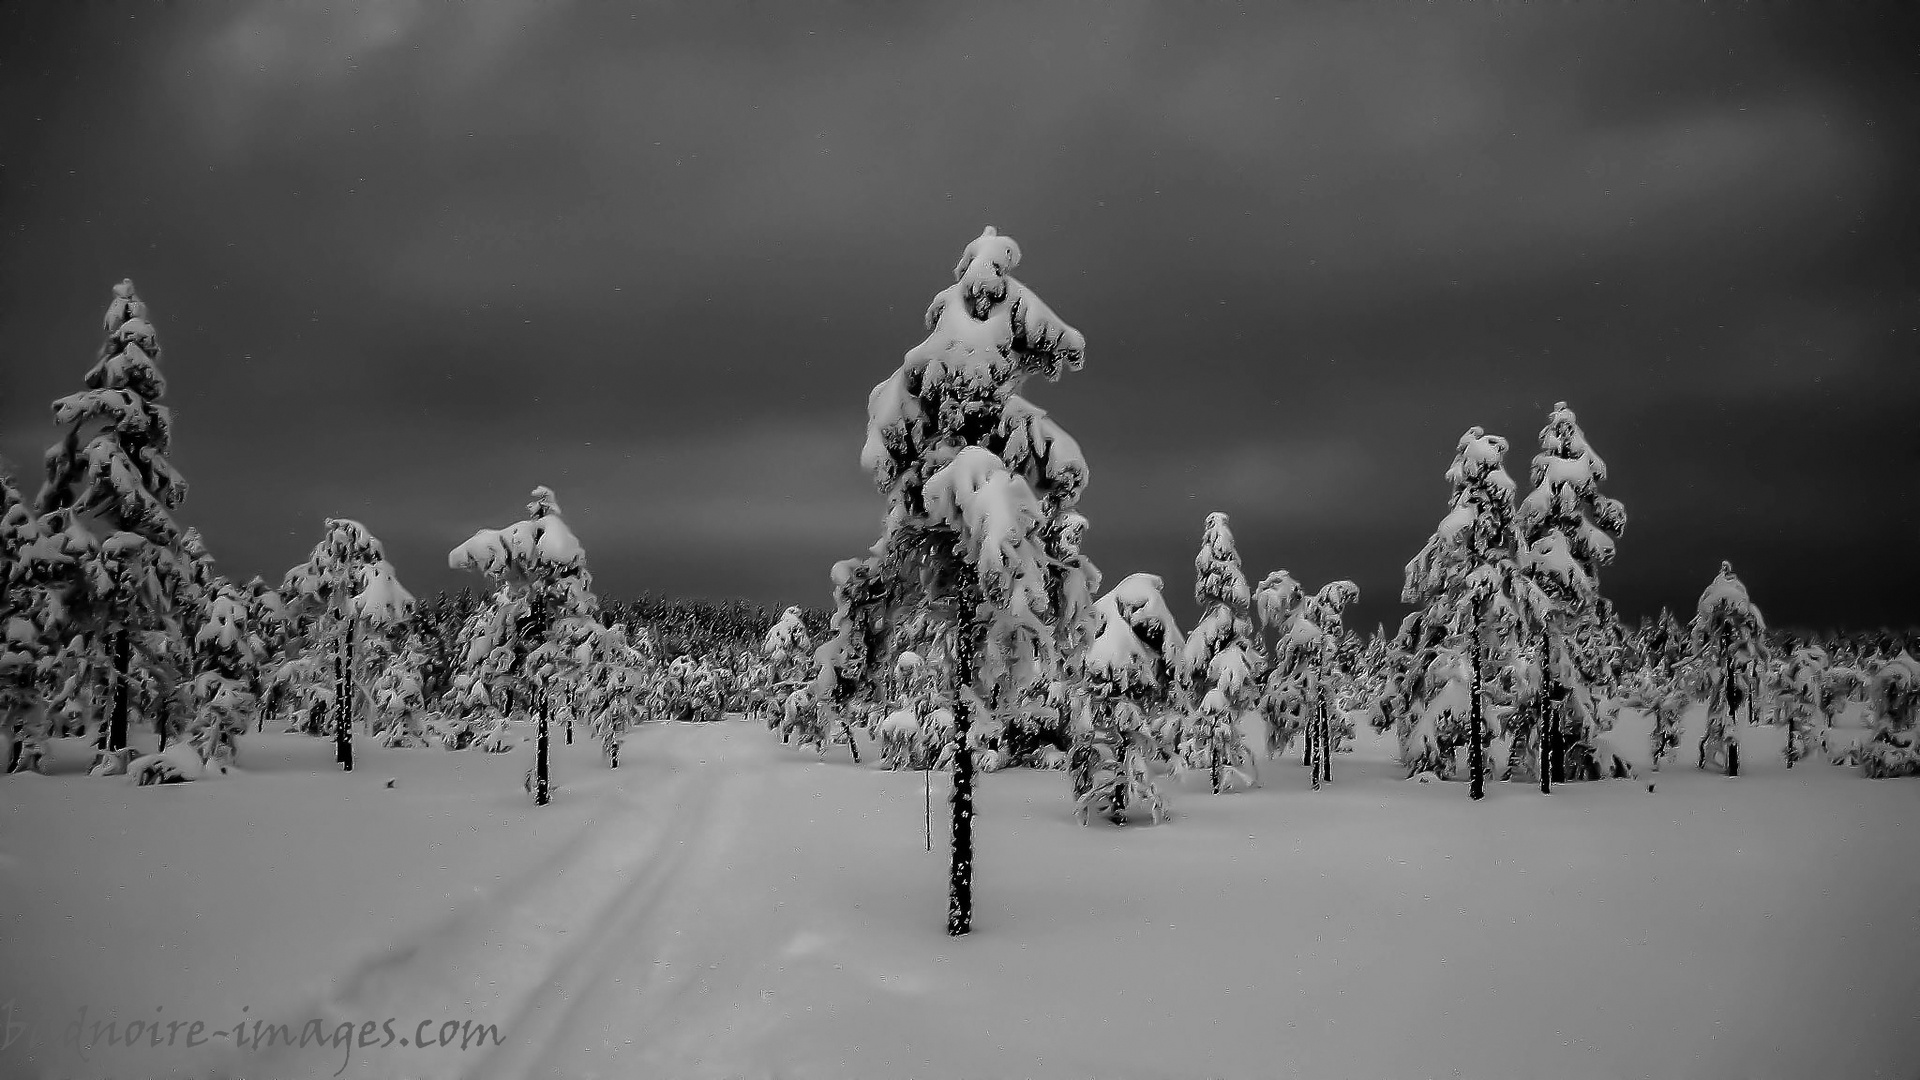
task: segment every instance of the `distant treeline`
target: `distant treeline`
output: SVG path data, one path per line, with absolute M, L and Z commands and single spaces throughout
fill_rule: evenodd
M 715 600 L 663 596 L 647 592 L 632 600 L 599 596 L 600 619 L 604 625 L 624 624 L 630 629 L 645 628 L 662 661 L 683 655 L 704 659 L 730 659 L 758 650 L 783 609 L 773 609 L 741 599 Z M 442 592 L 420 602 L 415 619 L 445 627 L 445 639 L 452 641 L 463 621 L 480 607 L 482 596 L 470 587 L 455 593 Z M 829 624 L 826 611 L 802 607 L 802 618 L 811 633 L 821 635 Z

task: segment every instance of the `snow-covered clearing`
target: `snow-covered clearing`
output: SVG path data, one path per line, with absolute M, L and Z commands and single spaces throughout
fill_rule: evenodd
M 297 735 L 246 735 L 234 777 L 160 789 L 70 775 L 0 778 L 0 1000 L 57 1035 L 83 1004 L 94 1019 L 287 1023 L 393 1021 L 401 1037 L 446 1020 L 498 1025 L 498 1046 L 271 1049 L 100 1046 L 58 1076 L 637 1078 L 1330 1077 L 1609 1078 L 1912 1077 L 1920 1030 L 1920 870 L 1914 839 L 1920 786 L 1812 763 L 1785 771 L 1770 730 L 1750 730 L 1739 780 L 1693 770 L 1690 747 L 1656 779 L 1567 785 L 1545 799 L 1530 785 L 1495 785 L 1474 805 L 1462 785 L 1401 782 L 1386 743 L 1366 735 L 1317 795 L 1295 759 L 1264 764 L 1261 789 L 1212 797 L 1202 776 L 1168 784 L 1174 819 L 1158 828 L 1076 824 L 1064 774 L 1014 770 L 980 778 L 975 932 L 945 937 L 944 777 L 932 776 L 933 852 L 927 852 L 923 775 L 853 766 L 839 747 L 824 762 L 738 721 L 643 726 L 612 772 L 586 743 L 556 746 L 556 802 L 536 809 L 520 784 L 531 750 L 495 755 L 359 746 L 355 773 L 334 772 L 331 742 Z M 0 1076 L 28 1078 L 57 1058 L 20 1040 L 0 1054 Z

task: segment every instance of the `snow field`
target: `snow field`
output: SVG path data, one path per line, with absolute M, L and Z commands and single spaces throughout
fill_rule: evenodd
M 1468 1077 L 1906 1077 L 1920 1027 L 1920 870 L 1911 839 L 1920 788 L 1819 764 L 1784 769 L 1771 728 L 1746 730 L 1742 778 L 1697 771 L 1686 756 L 1651 779 L 1566 785 L 1544 799 L 1533 785 L 1490 783 L 1482 804 L 1465 798 L 1465 785 L 1406 783 L 1386 741 L 1363 731 L 1357 752 L 1337 756 L 1332 786 L 1313 794 L 1296 756 L 1261 764 L 1262 787 L 1216 798 L 1202 776 L 1162 781 L 1174 816 L 1165 826 L 1077 825 L 1064 773 L 1011 770 L 980 777 L 975 932 L 945 936 L 945 777 L 932 775 L 933 852 L 926 851 L 923 773 L 881 771 L 782 745 L 758 723 L 648 725 L 629 737 L 621 770 L 606 770 L 593 747 L 556 743 L 556 803 L 536 809 L 519 785 L 531 748 L 498 755 L 361 746 L 358 772 L 332 773 L 330 742 L 299 736 L 246 736 L 235 776 L 162 790 L 69 776 L 12 778 L 4 783 L 0 1000 L 83 1001 L 126 1017 L 164 1003 L 167 1015 L 231 1023 L 243 1004 L 274 1016 L 469 1020 L 500 1025 L 502 1044 L 488 1051 L 355 1052 L 347 1077 L 937 1078 Z M 343 1053 L 319 1048 L 283 1057 L 245 1051 L 163 1060 L 162 1050 L 122 1051 L 120 1075 L 333 1076 Z

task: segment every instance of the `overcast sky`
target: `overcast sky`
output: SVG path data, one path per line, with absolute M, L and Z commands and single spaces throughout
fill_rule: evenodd
M 1153 571 L 1185 615 L 1204 514 L 1229 513 L 1251 579 L 1282 567 L 1311 584 L 1348 576 L 1363 588 L 1362 621 L 1398 618 L 1401 569 L 1446 511 L 1444 472 L 1460 432 L 1476 423 L 1509 439 L 1521 481 L 1554 401 L 1573 406 L 1631 519 L 1602 588 L 1630 614 L 1691 606 L 1726 557 L 1777 625 L 1920 622 L 1920 230 L 1914 221 L 1920 120 L 1917 38 L 1896 4 L 1125 4 L 200 3 L 13 2 L 0 5 L 0 453 L 36 488 L 55 398 L 80 387 L 113 283 L 130 275 L 153 310 L 176 416 L 175 463 L 192 486 L 180 518 L 200 528 L 226 574 L 279 580 L 337 515 L 364 521 L 417 593 L 463 584 L 444 554 L 477 528 L 518 520 L 534 484 L 555 487 L 605 596 L 657 592 L 827 606 L 829 566 L 877 537 L 883 501 L 858 466 L 867 394 L 925 334 L 920 316 L 967 242 L 989 223 L 1023 245 L 1019 276 L 1089 340 L 1085 370 L 1028 390 L 1081 443 L 1091 466 L 1088 550 L 1109 581 Z

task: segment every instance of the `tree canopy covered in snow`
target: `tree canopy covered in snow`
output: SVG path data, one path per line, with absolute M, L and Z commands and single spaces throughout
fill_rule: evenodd
M 1077 444 L 1047 413 L 1017 392 L 1031 375 L 1053 379 L 1082 365 L 1085 340 L 1010 273 L 1022 259 L 1019 245 L 988 226 L 965 250 L 953 270 L 954 283 L 936 294 L 925 315 L 928 335 L 869 396 L 866 438 L 859 458 L 888 504 L 881 535 L 868 556 L 835 565 L 832 637 L 819 648 L 815 696 L 823 707 L 844 709 L 888 668 L 892 626 L 915 610 L 935 614 L 953 637 L 956 677 L 955 855 L 951 882 L 949 931 L 964 934 L 970 923 L 972 751 L 967 742 L 972 719 L 991 715 L 992 703 L 1052 674 L 1064 652 L 1074 651 L 1091 631 L 1091 606 L 1099 574 L 1078 548 L 1085 521 L 1074 510 L 1089 474 Z
M 1201 546 L 1195 557 L 1194 597 L 1202 612 L 1192 633 L 1186 636 L 1180 655 L 1182 685 L 1197 706 L 1191 721 L 1178 734 L 1178 752 L 1185 765 L 1207 769 L 1216 794 L 1233 775 L 1246 776 L 1249 759 L 1239 721 L 1252 715 L 1259 696 L 1259 681 L 1269 667 L 1251 618 L 1252 597 L 1226 513 L 1212 512 L 1206 517 Z
M 172 514 L 186 497 L 187 484 L 166 458 L 172 435 L 171 411 L 159 403 L 167 387 L 159 368 L 161 349 L 146 306 L 128 279 L 115 287 L 103 324 L 106 337 L 98 359 L 84 377 L 85 389 L 54 401 L 53 416 L 67 431 L 45 454 L 46 478 L 34 501 L 41 529 L 59 537 L 42 539 L 44 555 L 59 547 L 59 572 L 42 579 L 38 587 L 51 593 L 40 602 L 50 631 L 69 643 L 55 664 L 67 689 L 56 694 L 56 706 L 80 707 L 74 695 L 94 683 L 88 672 L 104 673 L 109 715 L 99 743 L 108 752 L 126 746 L 129 704 L 138 672 L 162 666 L 169 659 L 148 646 L 165 650 L 178 640 L 178 630 L 168 625 L 174 591 L 188 571 L 179 527 Z

